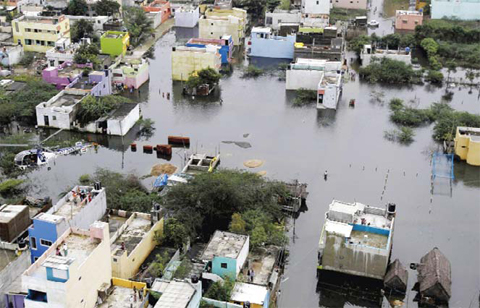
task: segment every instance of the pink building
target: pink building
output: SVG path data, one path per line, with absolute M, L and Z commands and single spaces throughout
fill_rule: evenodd
M 57 89 L 64 89 L 68 85 L 73 82 L 73 80 L 81 76 L 83 68 L 90 65 L 84 64 L 86 65 L 75 65 L 70 62 L 66 62 L 56 67 L 49 67 L 44 69 L 42 73 L 42 77 L 45 82 L 55 85 Z
M 161 23 L 164 23 L 170 17 L 171 13 L 171 9 L 170 2 L 163 0 L 156 0 L 146 6 L 143 7 L 144 11 L 148 13 L 160 13 L 161 15 Z
M 396 12 L 395 29 L 398 30 L 414 31 L 416 26 L 418 25 L 422 25 L 423 21 L 423 13 L 418 11 L 397 10 Z

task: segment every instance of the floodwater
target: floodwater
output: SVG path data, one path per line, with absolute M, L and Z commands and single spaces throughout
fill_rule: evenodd
M 357 201 L 382 208 L 389 201 L 397 204 L 397 211 L 392 259 L 399 258 L 407 268 L 409 263 L 416 262 L 433 247 L 439 247 L 452 264 L 452 292 L 451 307 L 478 307 L 480 247 L 479 243 L 480 207 L 480 168 L 473 168 L 461 162 L 455 162 L 455 180 L 437 179 L 434 186 L 434 195 L 430 194 L 431 163 L 429 154 L 439 146 L 432 140 L 432 126 L 427 126 L 415 129 L 415 141 L 407 146 L 384 140 L 384 131 L 396 128 L 389 120 L 388 100 L 395 96 L 422 107 L 440 99 L 446 90 L 428 86 L 396 87 L 364 84 L 358 80 L 346 83 L 337 111 L 317 111 L 314 105 L 299 108 L 292 106 L 294 95 L 285 91 L 285 82 L 271 74 L 255 79 L 241 79 L 241 71 L 246 62 L 238 60 L 229 76 L 221 80 L 219 92 L 210 100 L 196 100 L 181 96 L 181 84 L 172 85 L 170 51 L 177 36 L 173 30 L 156 43 L 156 59 L 151 61 L 150 82 L 131 96 L 140 102 L 143 115 L 154 120 L 156 129 L 152 138 L 137 138 L 138 152 L 132 152 L 128 146 L 135 137 L 115 138 L 102 138 L 101 143 L 110 147 L 101 147 L 81 155 L 59 157 L 52 168 L 33 171 L 29 176 L 34 184 L 32 192 L 39 197 L 50 195 L 54 199 L 63 189 L 75 184 L 80 175 L 93 172 L 99 167 L 141 175 L 148 174 L 153 164 L 166 162 L 152 154 L 145 154 L 140 150 L 142 145 L 166 144 L 168 135 L 182 135 L 191 137 L 191 151 L 221 154 L 221 167 L 244 169 L 243 162 L 250 159 L 264 160 L 264 165 L 251 171 L 266 171 L 268 177 L 281 180 L 297 179 L 308 184 L 308 209 L 295 220 L 295 235 L 291 232 L 289 261 L 281 285 L 279 307 L 313 307 L 328 306 L 341 307 L 355 304 L 367 307 L 372 305 L 333 291 L 317 290 L 316 266 L 318 242 L 326 211 L 332 199 L 350 202 Z M 455 88 L 451 107 L 480 114 L 479 92 L 475 89 L 471 95 L 467 89 Z M 184 149 L 176 149 L 170 162 L 181 168 L 185 153 Z M 221 141 L 249 142 L 252 147 L 244 148 Z M 409 290 L 415 285 L 416 273 L 409 269 Z M 406 301 L 413 307 L 414 292 L 409 292 Z M 348 101 L 354 97 L 357 103 L 355 108 L 348 108 Z M 276 62 L 257 60 L 258 65 Z M 324 182 L 323 173 L 328 170 L 328 180 Z M 387 171 L 389 178 L 382 197 Z M 145 181 L 148 186 L 154 181 L 151 177 Z M 372 92 L 380 100 L 372 100 Z M 66 137 L 77 138 L 66 132 Z

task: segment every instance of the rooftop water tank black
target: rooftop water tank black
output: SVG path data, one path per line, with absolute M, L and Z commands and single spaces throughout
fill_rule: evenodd
M 387 207 L 387 210 L 388 214 L 395 214 L 396 212 L 396 204 L 392 203 L 389 203 Z

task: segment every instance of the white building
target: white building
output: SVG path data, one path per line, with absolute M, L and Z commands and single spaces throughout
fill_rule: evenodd
M 279 30 L 280 29 L 280 25 L 286 23 L 300 23 L 302 18 L 302 13 L 298 10 L 292 10 L 290 11 L 277 9 L 273 12 L 268 12 L 268 10 L 265 14 L 265 25 L 275 30 Z
M 40 104 L 36 106 L 36 111 L 37 125 L 65 129 L 70 129 L 73 125 L 80 105 L 78 105 L 85 96 L 79 95 L 68 94 L 63 90 L 48 101 Z
M 186 6 L 182 6 L 180 7 L 175 9 L 174 13 L 175 23 L 175 27 L 180 27 L 191 28 L 195 27 L 198 23 L 200 17 L 199 8 L 200 7 Z
M 103 25 L 109 21 L 110 17 L 106 16 L 82 16 L 66 15 L 66 16 L 70 21 L 70 26 L 72 26 L 78 21 L 83 19 L 89 21 L 93 23 L 93 27 L 95 32 L 99 31 L 103 31 Z
M 298 58 L 295 63 L 290 64 L 286 72 L 286 90 L 297 90 L 301 89 L 314 90 L 318 90 L 319 83 L 325 72 L 330 72 L 335 73 L 341 71 L 341 62 L 337 61 L 330 61 L 319 59 L 308 59 Z
M 364 48 L 360 54 L 360 58 L 363 66 L 367 66 L 371 63 L 374 58 L 378 59 L 387 58 L 389 59 L 403 62 L 408 65 L 411 65 L 411 52 L 408 47 L 404 50 L 389 50 L 374 48 L 370 45 L 364 45 Z
M 186 280 L 181 281 L 179 280 L 167 281 L 160 279 L 156 279 L 153 284 L 151 290 L 159 293 L 162 295 L 153 308 L 199 308 L 202 297 L 202 283 L 198 279 L 190 281 Z
M 302 0 L 302 22 L 304 26 L 311 27 L 319 27 L 323 28 L 329 25 L 329 19 L 331 4 L 329 0 Z
M 56 46 L 46 51 L 46 55 L 47 61 L 49 67 L 57 67 L 66 62 L 74 63 L 74 57 L 76 50 L 81 46 L 78 44 L 70 44 L 66 45 L 62 39 L 56 42 Z
M 339 72 L 324 72 L 318 84 L 317 97 L 317 109 L 336 109 L 338 104 L 339 99 L 341 95 L 342 89 L 342 74 Z
M 22 285 L 28 292 L 25 302 L 25 308 L 53 308 L 76 307 L 92 308 L 96 306 L 99 290 L 108 288 L 111 283 L 111 269 L 109 228 L 107 223 L 97 222 L 91 225 L 89 230 L 74 229 L 70 228 L 33 264 L 22 274 Z M 56 254 L 57 247 L 61 250 L 61 255 Z
M 355 9 L 362 10 L 366 10 L 368 4 L 367 0 L 332 0 L 333 7 L 336 8 Z

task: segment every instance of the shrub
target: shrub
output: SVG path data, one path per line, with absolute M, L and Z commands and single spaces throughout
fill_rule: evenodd
M 314 90 L 310 90 L 302 88 L 296 91 L 296 97 L 294 101 L 294 105 L 299 106 L 300 106 L 316 102 L 317 98 L 317 92 Z
M 21 190 L 20 185 L 24 183 L 25 181 L 26 180 L 16 179 L 7 179 L 0 183 L 0 195 L 4 196 L 9 196 Z
M 379 59 L 377 58 L 373 58 L 371 63 L 367 66 L 360 69 L 359 73 L 361 77 L 370 82 L 380 82 L 394 84 L 407 84 L 416 83 L 420 81 L 419 73 L 413 70 L 412 66 L 400 61 L 393 60 L 386 58 Z
M 25 52 L 21 59 L 20 59 L 19 63 L 21 66 L 28 67 L 33 63 L 36 54 L 33 52 L 27 52 L 29 51 Z
M 443 81 L 444 76 L 443 76 L 442 72 L 433 70 L 429 70 L 427 75 L 426 78 L 427 81 L 433 83 L 437 84 L 441 84 Z
M 245 71 L 243 73 L 242 77 L 245 78 L 255 78 L 260 76 L 264 74 L 264 70 L 255 66 L 251 65 L 249 65 Z

